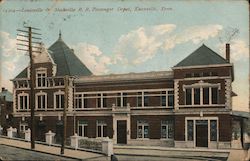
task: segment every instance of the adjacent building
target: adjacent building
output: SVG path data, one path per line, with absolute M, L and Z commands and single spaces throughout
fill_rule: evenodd
M 8 127 L 13 126 L 13 116 L 12 114 L 13 110 L 13 97 L 12 93 L 8 91 L 8 90 L 3 87 L 0 93 L 0 133 L 5 134 L 8 132 L 6 131 Z
M 223 58 L 205 45 L 200 46 L 200 47 L 176 65 L 169 71 L 102 75 L 100 76 L 95 75 L 78 59 L 73 50 L 68 47 L 62 39 L 60 34 L 58 40 L 51 46 L 47 49 L 43 46 L 42 53 L 34 58 L 35 66 L 35 102 L 36 140 L 44 140 L 45 133 L 51 130 L 56 133 L 56 140 L 60 142 L 62 134 L 62 118 L 64 106 L 65 94 L 66 90 L 68 94 L 67 121 L 67 137 L 71 136 L 75 133 L 82 137 L 95 138 L 107 137 L 112 138 L 115 144 L 144 145 L 151 145 L 175 147 L 187 147 L 228 148 L 231 146 L 232 134 L 232 98 L 235 94 L 232 91 L 232 83 L 234 79 L 234 74 L 233 65 L 230 61 L 230 47 L 228 43 L 226 46 L 226 58 Z M 17 128 L 20 135 L 30 126 L 30 90 L 29 86 L 30 78 L 29 66 L 12 80 L 14 86 L 13 113 L 15 119 L 14 126 Z M 67 89 L 65 89 L 64 75 L 70 75 L 69 82 Z

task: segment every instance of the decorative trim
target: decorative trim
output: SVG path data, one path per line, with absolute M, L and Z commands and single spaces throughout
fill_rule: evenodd
M 198 68 L 203 68 L 218 67 L 233 66 L 233 64 L 232 63 L 228 64 L 229 63 L 225 64 L 216 64 L 206 65 L 202 65 L 188 66 L 174 67 L 172 67 L 173 70 L 178 69 L 183 69 Z
M 226 108 L 231 109 L 232 109 L 232 97 L 231 99 L 232 85 L 231 87 L 232 82 L 231 79 L 226 79 L 225 82 L 225 100 L 226 104 L 225 102 Z
M 174 109 L 177 110 L 179 109 L 179 81 L 178 80 L 174 80 Z
M 84 76 L 80 77 L 81 78 L 75 80 L 76 83 L 92 82 L 101 81 L 112 81 L 123 80 L 139 80 L 143 79 L 162 78 L 173 78 L 173 71 L 161 71 L 157 72 L 153 72 L 137 73 L 119 74 L 114 74 L 98 76 L 87 76 L 89 77 Z
M 189 85 L 183 85 L 183 90 L 184 92 L 186 88 L 194 88 L 209 87 L 218 87 L 218 90 L 222 89 L 221 88 L 221 84 L 220 83 L 214 84 L 209 83 L 205 82 L 202 80 L 201 80 L 197 83 L 196 83 Z
M 199 120 L 207 120 L 208 122 L 208 149 L 211 145 L 210 136 L 210 121 L 212 120 L 216 120 L 217 122 L 217 141 L 215 141 L 218 145 L 219 141 L 219 118 L 217 117 L 185 117 L 185 141 L 188 142 L 187 129 L 187 122 L 188 120 L 192 120 L 193 122 L 193 141 L 189 141 L 192 142 L 193 142 L 193 147 L 196 147 L 196 121 Z

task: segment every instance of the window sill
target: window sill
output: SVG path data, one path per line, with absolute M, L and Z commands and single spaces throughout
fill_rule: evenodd
M 180 108 L 186 107 L 184 108 L 188 108 L 192 107 L 190 108 L 195 107 L 225 107 L 225 104 L 214 104 L 210 105 L 179 105 Z
M 172 106 L 167 106 L 169 107 L 163 106 L 145 106 L 143 107 L 131 107 L 131 109 L 174 109 L 174 107 Z
M 136 140 L 142 140 L 140 141 L 151 140 L 148 138 L 136 138 Z
M 175 139 L 166 138 L 162 138 L 159 140 L 164 141 L 171 141 Z

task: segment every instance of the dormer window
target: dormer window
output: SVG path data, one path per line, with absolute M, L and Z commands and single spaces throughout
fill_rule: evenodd
M 46 69 L 38 69 L 36 72 L 36 86 L 39 87 L 46 87 L 47 85 L 46 79 L 47 75 Z

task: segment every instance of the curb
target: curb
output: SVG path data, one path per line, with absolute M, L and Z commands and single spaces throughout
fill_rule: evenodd
M 182 149 L 170 148 L 162 149 L 164 148 L 150 147 L 124 147 L 118 146 L 120 147 L 114 146 L 114 149 L 121 149 L 136 150 L 150 150 L 165 151 L 177 151 L 192 152 L 206 152 L 215 153 L 213 152 L 220 153 L 230 153 L 230 151 L 231 149 L 226 150 L 218 149 L 209 150 L 207 149 Z
M 218 161 L 218 159 L 219 158 L 223 158 L 228 159 L 224 157 L 215 157 L 217 158 L 217 159 L 209 158 L 211 157 L 197 156 L 187 156 L 183 157 L 171 155 L 166 156 L 166 155 L 161 156 L 159 155 L 151 155 L 139 154 L 141 155 L 137 154 L 128 154 L 118 153 L 114 153 L 115 155 L 120 156 L 133 156 L 138 157 L 136 156 L 141 157 L 141 156 L 148 157 L 154 157 L 163 158 L 161 157 L 167 158 L 182 159 L 200 159 L 205 160 L 209 159 L 209 161 Z

